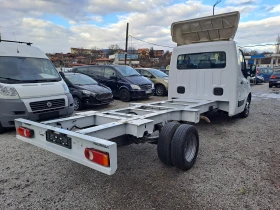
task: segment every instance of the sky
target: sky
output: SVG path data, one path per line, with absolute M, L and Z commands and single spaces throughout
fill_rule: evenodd
M 170 26 L 173 22 L 212 15 L 213 5 L 217 0 L 126 0 L 0 0 L 0 31 L 2 39 L 25 41 L 31 42 L 45 52 L 50 53 L 61 52 L 65 53 L 70 52 L 70 47 L 85 48 L 89 48 L 96 47 L 100 49 L 105 49 L 112 44 L 117 44 L 124 49 L 125 45 L 126 26 L 129 22 L 129 36 L 128 47 L 141 48 L 150 48 L 167 50 L 171 51 L 176 45 L 171 38 Z M 274 51 L 274 46 L 269 45 L 265 46 L 251 47 L 246 46 L 265 44 L 272 44 L 276 42 L 277 35 L 280 34 L 280 0 L 222 0 L 215 8 L 215 14 L 236 11 L 240 11 L 240 20 L 237 32 L 234 40 L 246 50 L 270 51 Z M 145 42 L 153 43 L 154 45 Z

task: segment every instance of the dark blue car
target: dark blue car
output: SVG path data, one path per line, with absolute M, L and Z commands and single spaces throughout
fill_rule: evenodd
M 268 82 L 270 78 L 270 77 L 273 73 L 274 72 L 272 68 L 266 67 L 257 67 L 256 75 L 261 76 L 263 77 L 265 82 Z
M 73 68 L 73 72 L 80 73 L 87 75 L 91 77 L 100 83 L 103 84 L 111 89 L 114 97 L 120 98 L 121 100 L 126 102 L 132 99 L 136 99 L 147 98 L 154 94 L 154 84 L 148 79 L 142 76 L 134 69 L 128 66 L 120 65 L 91 65 L 89 66 L 85 66 L 77 67 Z

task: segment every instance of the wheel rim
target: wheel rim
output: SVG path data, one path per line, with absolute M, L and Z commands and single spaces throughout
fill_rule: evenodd
M 194 158 L 196 153 L 197 147 L 197 139 L 196 135 L 192 133 L 189 139 L 190 140 L 185 143 L 184 153 L 185 157 L 185 159 L 186 161 L 191 162 Z
M 162 86 L 158 86 L 156 89 L 156 94 L 159 95 L 163 95 L 163 93 L 164 91 Z
M 76 97 L 74 100 L 74 110 L 78 110 L 80 106 L 80 103 L 78 99 Z
M 121 95 L 121 97 L 124 101 L 125 100 L 128 98 L 128 95 L 126 91 L 123 91 Z

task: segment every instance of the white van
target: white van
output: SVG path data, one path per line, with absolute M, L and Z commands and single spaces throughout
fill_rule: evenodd
M 67 86 L 54 66 L 48 58 L 42 51 L 28 43 L 0 40 L 0 133 L 3 133 L 5 128 L 15 126 L 14 119 L 19 118 L 23 118 L 38 121 L 65 116 L 70 116 L 74 110 L 72 94 L 70 94 Z

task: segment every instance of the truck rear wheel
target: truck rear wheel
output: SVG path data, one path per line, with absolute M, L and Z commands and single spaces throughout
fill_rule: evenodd
M 165 125 L 161 130 L 158 141 L 157 146 L 157 151 L 159 159 L 165 164 L 168 165 L 173 165 L 171 159 L 170 151 L 171 147 L 171 142 L 174 134 L 176 130 L 179 126 L 180 124 L 176 122 L 170 122 L 166 124 Z
M 171 158 L 172 162 L 178 169 L 183 170 L 187 170 L 191 168 L 195 163 L 197 157 L 199 146 L 199 136 L 197 131 L 195 127 L 191 125 L 183 124 L 179 126 L 174 134 L 173 139 L 171 143 Z
M 5 132 L 5 128 L 2 127 L 1 122 L 0 125 L 0 134 L 4 133 Z

